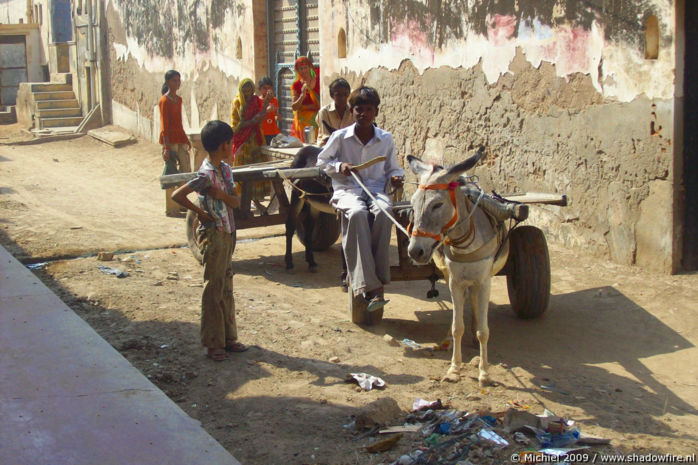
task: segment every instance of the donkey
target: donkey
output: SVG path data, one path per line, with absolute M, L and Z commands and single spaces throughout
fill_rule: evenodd
M 293 188 L 290 201 L 289 213 L 286 222 L 286 244 L 285 261 L 287 270 L 293 269 L 292 244 L 297 223 L 304 214 L 303 224 L 304 228 L 305 258 L 310 272 L 318 272 L 312 248 L 312 239 L 318 216 L 321 212 L 335 214 L 334 208 L 329 205 L 329 200 L 332 194 L 331 188 L 317 179 L 301 179 L 294 182 L 295 188 Z M 298 151 L 291 164 L 291 168 L 299 168 L 314 167 L 322 148 L 312 145 L 306 145 Z M 343 273 L 340 279 L 343 284 L 346 280 L 346 266 L 342 252 Z
M 481 387 L 489 383 L 487 348 L 489 333 L 487 318 L 491 283 L 491 277 L 505 266 L 508 255 L 508 241 L 502 245 L 505 230 L 503 224 L 492 220 L 462 191 L 458 177 L 477 163 L 484 152 L 483 146 L 476 155 L 448 169 L 435 165 L 428 164 L 415 157 L 407 156 L 410 167 L 420 180 L 419 187 L 411 199 L 414 212 L 413 224 L 411 224 L 408 254 L 417 264 L 427 264 L 431 258 L 443 274 L 451 292 L 453 308 L 452 333 L 454 340 L 451 364 L 442 381 L 458 382 L 460 378 L 460 367 L 462 363 L 461 342 L 464 331 L 464 310 L 466 295 L 469 294 L 472 310 L 471 330 L 479 343 L 480 355 L 478 380 Z

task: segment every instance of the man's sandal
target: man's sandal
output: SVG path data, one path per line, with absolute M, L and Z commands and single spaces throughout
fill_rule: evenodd
M 225 351 L 228 352 L 234 352 L 236 353 L 248 351 L 249 347 L 239 342 L 231 342 L 233 343 L 228 343 L 225 347 Z
M 367 311 L 370 312 L 376 311 L 384 307 L 389 301 L 385 299 L 382 295 L 376 295 L 368 301 L 367 307 Z

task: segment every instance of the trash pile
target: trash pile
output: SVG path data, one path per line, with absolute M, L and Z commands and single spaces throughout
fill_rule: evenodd
M 401 450 L 412 450 L 392 460 L 389 465 L 471 465 L 483 463 L 535 463 L 549 461 L 563 464 L 568 457 L 578 457 L 592 446 L 610 444 L 610 440 L 583 436 L 574 421 L 557 416 L 547 410 L 539 415 L 514 408 L 499 413 L 459 411 L 443 404 L 441 400 L 433 401 L 418 399 L 414 401 L 413 412 L 406 416 L 402 425 L 383 428 L 376 427 L 359 437 L 364 438 L 372 434 L 374 439 L 362 447 L 369 453 L 385 452 L 401 444 Z M 411 441 L 408 445 L 405 440 Z

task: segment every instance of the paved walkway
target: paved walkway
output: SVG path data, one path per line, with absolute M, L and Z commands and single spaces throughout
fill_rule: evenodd
M 189 417 L 69 308 L 28 270 L 0 246 L 0 464 L 63 465 L 198 465 L 239 465 L 238 461 L 201 428 L 198 422 Z

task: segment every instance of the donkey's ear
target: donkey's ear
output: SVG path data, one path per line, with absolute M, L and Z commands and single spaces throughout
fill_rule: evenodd
M 474 167 L 484 154 L 485 150 L 485 146 L 481 146 L 478 150 L 473 156 L 462 162 L 455 165 L 448 170 L 448 175 L 455 178 L 470 169 Z
M 433 166 L 429 164 L 424 162 L 420 159 L 411 155 L 407 155 L 407 159 L 411 169 L 420 178 L 424 173 L 429 172 L 433 169 Z

